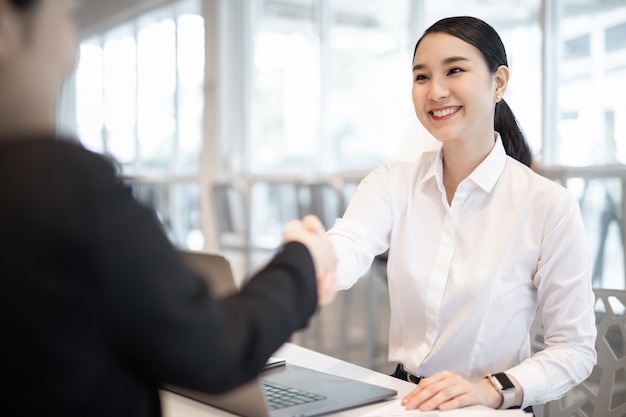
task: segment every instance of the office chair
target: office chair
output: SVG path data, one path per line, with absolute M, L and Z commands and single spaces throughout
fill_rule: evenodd
M 544 405 L 534 406 L 535 414 L 539 417 L 626 417 L 626 290 L 606 289 L 594 289 L 596 300 L 595 308 L 597 332 L 596 347 L 598 358 L 597 363 L 589 377 L 579 385 L 571 389 L 563 398 L 548 403 Z M 539 311 L 530 332 L 533 353 L 544 348 L 543 339 L 543 328 Z

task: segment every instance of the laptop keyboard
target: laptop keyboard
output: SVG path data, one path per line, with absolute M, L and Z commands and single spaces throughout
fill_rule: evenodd
M 316 394 L 293 388 L 263 381 L 263 386 L 267 402 L 270 410 L 274 410 L 283 408 L 321 400 L 325 399 L 326 397 Z

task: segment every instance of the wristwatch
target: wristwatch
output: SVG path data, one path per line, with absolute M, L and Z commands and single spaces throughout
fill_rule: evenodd
M 514 402 L 515 398 L 515 387 L 513 383 L 505 373 L 496 373 L 488 376 L 489 380 L 500 393 L 503 397 L 503 400 L 500 409 L 506 409 L 512 406 Z

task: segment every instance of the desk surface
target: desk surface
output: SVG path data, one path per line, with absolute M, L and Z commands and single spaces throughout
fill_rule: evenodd
M 305 366 L 313 369 L 354 379 L 394 389 L 398 392 L 398 398 L 401 398 L 415 387 L 414 384 L 343 361 L 293 344 L 287 343 L 273 355 L 284 358 L 289 362 L 296 365 Z M 209 416 L 228 417 L 234 416 L 232 414 L 178 395 L 165 391 L 161 391 L 163 415 L 167 417 L 205 417 Z M 383 402 L 341 412 L 333 415 L 340 416 L 350 416 L 361 415 L 369 411 L 383 407 L 387 404 Z

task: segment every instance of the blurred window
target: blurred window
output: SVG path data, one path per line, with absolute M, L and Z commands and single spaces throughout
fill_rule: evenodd
M 411 80 L 407 25 L 409 2 L 402 0 L 375 2 L 292 0 L 267 0 L 262 2 L 254 39 L 254 101 L 249 163 L 250 170 L 256 172 L 278 172 L 327 171 L 351 169 L 368 169 L 388 159 L 414 117 L 410 97 Z
M 76 76 L 76 115 L 78 134 L 85 146 L 110 155 L 119 163 L 125 174 L 166 174 L 197 173 L 202 142 L 203 86 L 204 72 L 204 19 L 200 15 L 200 0 L 184 0 L 151 12 L 99 35 L 81 42 L 80 55 Z
M 180 246 L 200 249 L 204 245 L 200 226 L 199 204 L 200 196 L 196 177 L 202 149 L 204 100 L 204 24 L 200 0 L 182 0 L 149 12 L 98 35 L 82 41 L 80 45 L 80 57 L 76 73 L 76 124 L 78 136 L 87 148 L 111 156 L 117 163 L 125 180 L 131 185 L 136 196 L 155 210 L 172 241 Z
M 614 1 L 590 1 L 586 8 L 577 0 L 564 0 L 559 3 L 559 23 L 557 52 L 561 59 L 557 66 L 557 91 L 559 114 L 556 143 L 555 164 L 579 166 L 612 164 L 626 162 L 626 126 L 617 122 L 626 119 L 626 29 L 626 3 Z

